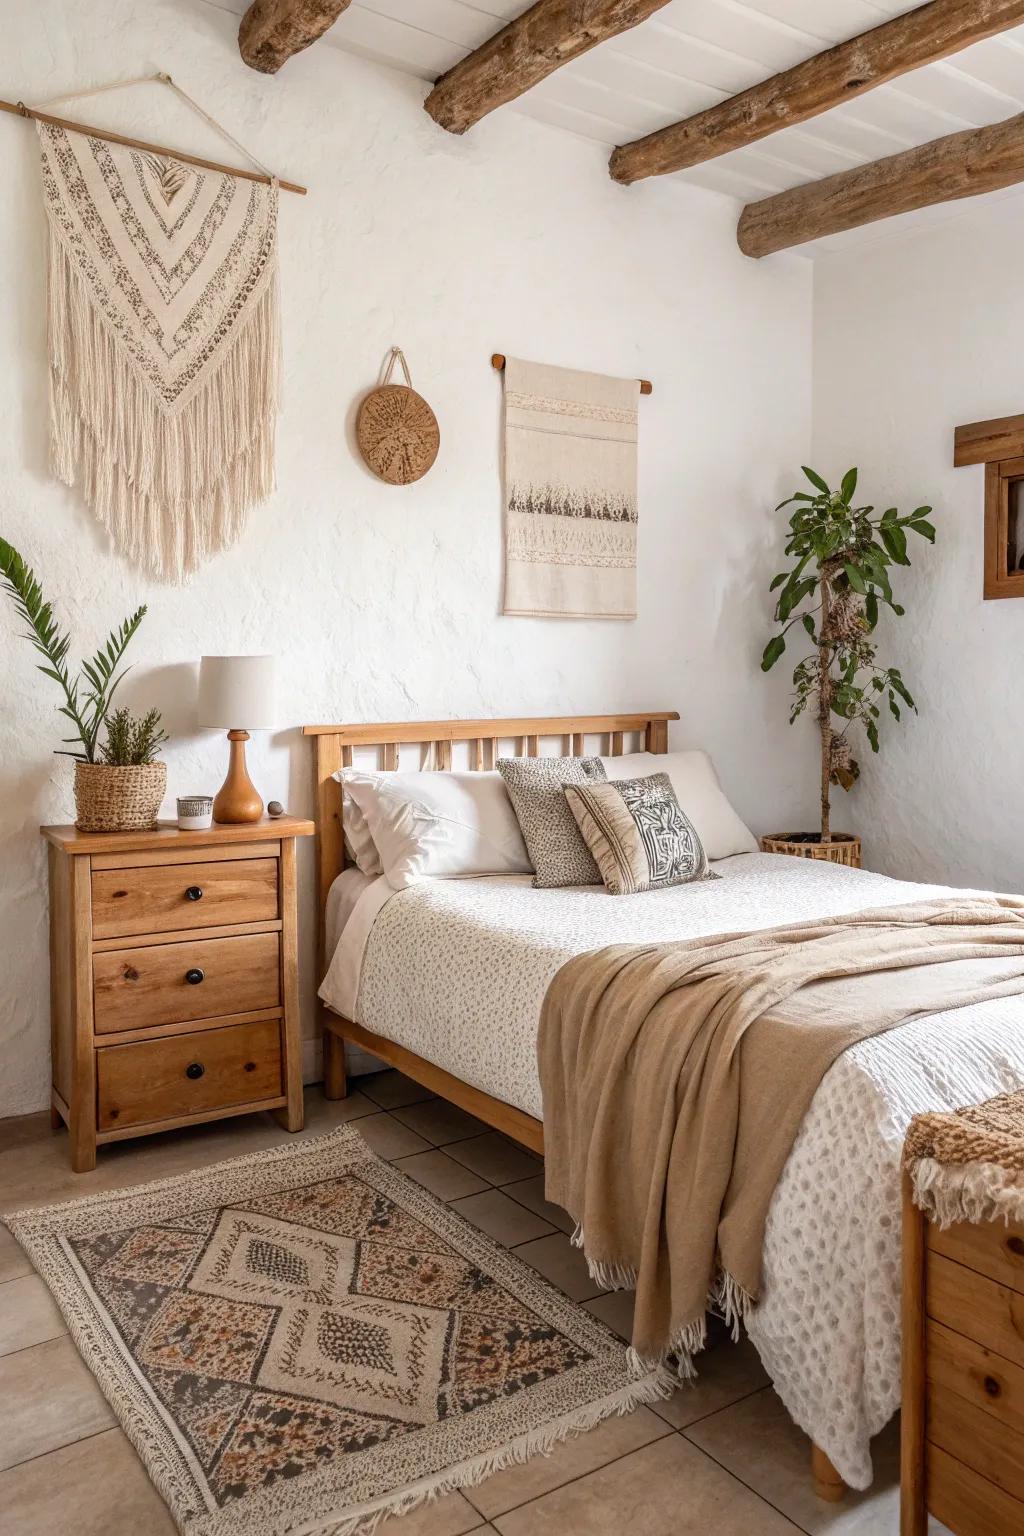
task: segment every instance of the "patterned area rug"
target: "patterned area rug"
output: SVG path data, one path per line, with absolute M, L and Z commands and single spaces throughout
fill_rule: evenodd
M 631 1377 L 625 1346 L 598 1320 L 370 1150 L 353 1126 L 318 1139 L 288 1144 L 172 1179 L 18 1214 L 8 1222 L 55 1296 L 78 1346 L 185 1536 L 344 1536 L 371 1530 L 379 1519 L 551 1448 L 561 1439 L 663 1394 L 659 1376 Z

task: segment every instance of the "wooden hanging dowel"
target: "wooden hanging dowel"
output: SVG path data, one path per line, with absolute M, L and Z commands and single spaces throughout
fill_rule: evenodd
M 74 132 L 150 153 L 167 157 L 224 174 L 269 185 L 273 178 L 260 171 L 236 168 L 173 149 L 59 117 L 28 107 L 22 102 L 16 103 L 0 99 L 0 111 L 11 113 Z M 279 179 L 278 186 L 283 190 L 306 196 L 308 188 Z
M 495 370 L 504 370 L 506 365 L 506 357 L 504 354 L 494 353 L 491 358 L 492 366 Z M 653 392 L 653 385 L 650 380 L 643 379 L 639 379 L 640 391 L 641 395 L 651 395 Z

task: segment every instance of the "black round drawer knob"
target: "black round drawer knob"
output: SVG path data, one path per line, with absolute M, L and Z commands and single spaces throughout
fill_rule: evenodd
M 205 973 L 200 967 L 192 967 L 185 974 L 185 980 L 188 984 L 195 985 L 202 983 L 205 978 Z
M 1000 1383 L 997 1379 L 990 1375 L 986 1375 L 983 1380 L 983 1388 L 987 1395 L 993 1398 L 1000 1396 L 1002 1388 Z
M 185 1075 L 190 1079 L 196 1080 L 202 1077 L 205 1071 L 205 1067 L 200 1062 L 193 1062 L 187 1066 Z
M 187 900 L 195 902 L 201 900 L 203 896 L 203 888 L 197 885 L 192 885 L 187 888 L 185 893 Z
M 1019 1257 L 1024 1257 L 1024 1239 L 1016 1235 L 1011 1235 L 1007 1240 L 1006 1246 L 1011 1253 Z

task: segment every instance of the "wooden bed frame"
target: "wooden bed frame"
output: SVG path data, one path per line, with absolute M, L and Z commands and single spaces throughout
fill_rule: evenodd
M 379 769 L 397 771 L 401 746 L 428 748 L 430 765 L 441 772 L 452 768 L 453 743 L 469 743 L 469 769 L 492 769 L 499 755 L 539 756 L 541 740 L 554 740 L 561 755 L 582 756 L 595 751 L 585 739 L 604 738 L 599 755 L 622 756 L 626 735 L 638 738 L 636 749 L 662 754 L 668 751 L 668 723 L 680 719 L 674 710 L 606 715 L 391 723 L 372 725 L 318 724 L 303 726 L 303 734 L 315 739 L 315 761 L 320 975 L 325 970 L 325 909 L 330 886 L 346 865 L 341 787 L 333 775 L 343 767 L 353 766 L 354 749 L 377 749 Z M 544 1151 L 543 1122 L 468 1084 L 411 1051 L 323 1007 L 324 1092 L 328 1099 L 343 1099 L 348 1092 L 343 1043 L 350 1041 L 539 1155 Z M 812 1444 L 812 1476 L 816 1494 L 831 1503 L 843 1498 L 847 1487 L 823 1451 Z

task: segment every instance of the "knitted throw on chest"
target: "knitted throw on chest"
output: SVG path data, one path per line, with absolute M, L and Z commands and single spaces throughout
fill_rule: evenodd
M 247 511 L 271 492 L 279 368 L 279 328 L 276 248 L 277 188 L 38 123 L 44 195 L 50 233 L 48 332 L 52 468 L 67 485 L 76 485 L 123 555 L 157 576 L 179 580 L 239 536 Z

